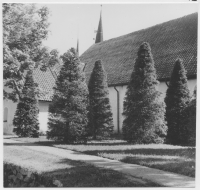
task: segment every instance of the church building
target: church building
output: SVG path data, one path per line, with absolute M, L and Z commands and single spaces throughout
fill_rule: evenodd
M 188 84 L 190 90 L 192 94 L 196 84 L 197 72 L 197 38 L 198 14 L 194 13 L 189 15 L 173 20 L 144 29 L 137 31 L 115 38 L 109 40 L 103 41 L 103 23 L 101 13 L 95 41 L 95 44 L 91 45 L 80 57 L 80 59 L 83 64 L 87 82 L 88 82 L 95 63 L 98 60 L 102 60 L 103 65 L 108 77 L 108 81 L 110 102 L 113 114 L 114 128 L 114 133 L 121 133 L 123 118 L 122 114 L 123 110 L 123 103 L 127 86 L 129 82 L 131 74 L 133 70 L 137 52 L 139 47 L 143 42 L 147 42 L 150 44 L 155 64 L 158 79 L 160 82 L 159 87 L 159 91 L 162 92 L 162 97 L 164 99 L 167 88 L 166 84 L 169 80 L 176 58 L 181 58 L 187 72 Z M 45 93 L 40 96 L 39 103 L 39 108 L 40 112 L 39 114 L 40 130 L 45 132 L 47 130 L 48 114 L 48 109 L 53 93 L 53 89 L 60 67 L 56 67 L 52 69 L 48 68 L 46 72 L 43 72 L 38 69 L 34 70 L 34 79 L 39 85 L 39 86 Z M 17 104 L 9 100 L 4 100 L 4 134 L 12 134 L 13 127 L 12 120 L 13 120 Z

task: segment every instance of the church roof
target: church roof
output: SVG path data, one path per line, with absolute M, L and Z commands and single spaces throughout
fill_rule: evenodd
M 80 60 L 86 64 L 85 71 L 87 80 L 88 80 L 93 69 L 95 61 L 100 60 L 101 59 L 108 76 L 108 85 L 110 86 L 124 84 L 128 83 L 133 70 L 134 62 L 139 47 L 143 42 L 147 42 L 150 44 L 156 67 L 158 79 L 161 81 L 169 78 L 171 74 L 176 58 L 181 58 L 186 69 L 188 78 L 195 78 L 197 73 L 197 19 L 198 17 L 197 12 L 189 15 L 157 25 L 125 35 L 105 41 L 98 43 L 94 44 L 80 56 Z
M 53 88 L 55 84 L 55 78 L 53 74 L 54 71 L 51 71 L 48 67 L 46 72 L 41 71 L 38 67 L 34 72 L 34 78 L 35 82 L 40 86 L 38 87 L 42 90 L 41 91 L 40 95 L 39 100 L 46 101 L 51 101 L 53 94 Z
M 183 63 L 187 71 L 188 78 L 196 78 L 197 70 L 197 12 L 183 17 L 160 24 L 122 36 L 105 41 L 94 44 L 80 56 L 80 60 L 86 64 L 85 69 L 87 82 L 88 81 L 96 60 L 102 60 L 105 69 L 108 75 L 108 86 L 128 84 L 133 69 L 134 63 L 139 46 L 144 42 L 149 42 L 151 47 L 159 80 L 163 80 L 170 77 L 176 58 L 183 58 Z M 39 68 L 34 71 L 34 77 L 39 86 L 43 91 L 40 97 L 40 100 L 45 101 L 51 101 L 53 93 L 53 88 L 55 84 L 55 80 L 60 70 L 60 65 L 56 65 L 53 70 L 48 68 L 46 72 L 42 72 Z

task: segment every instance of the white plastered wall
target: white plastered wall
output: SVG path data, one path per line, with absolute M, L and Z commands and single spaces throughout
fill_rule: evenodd
M 113 115 L 114 128 L 114 132 L 116 133 L 118 132 L 117 125 L 117 93 L 114 87 L 109 87 L 109 93 L 111 108 Z M 120 133 L 122 129 L 123 117 L 122 112 L 123 114 L 123 103 L 125 95 L 127 89 L 127 85 L 123 85 L 125 86 L 116 86 L 116 87 L 119 92 L 120 102 L 119 111 L 120 109 L 119 119 L 119 123 Z M 164 100 L 165 94 L 166 94 L 167 86 L 165 82 L 160 82 L 159 86 L 159 90 L 162 94 L 161 98 Z M 196 79 L 191 79 L 189 80 L 188 81 L 188 86 L 190 90 L 192 96 L 197 80 L 196 82 Z
M 5 114 L 5 110 L 7 107 L 8 111 L 7 118 L 4 118 L 3 125 L 3 133 L 6 134 L 13 134 L 13 120 L 17 105 L 17 103 L 13 103 L 12 101 L 8 100 L 4 100 L 3 105 L 4 114 Z
M 13 103 L 12 101 L 8 100 L 4 100 L 3 107 L 8 109 L 7 120 L 6 118 L 2 117 L 4 118 L 3 125 L 3 133 L 6 134 L 13 134 L 13 120 L 15 113 L 17 105 L 17 103 Z M 48 116 L 48 112 L 49 102 L 41 101 L 39 101 L 39 117 L 40 131 L 46 131 L 47 129 Z M 6 121 L 4 120 L 6 119 Z
M 46 132 L 47 130 L 48 115 L 49 103 L 51 102 L 39 101 L 39 112 L 40 110 L 39 115 L 40 131 Z
M 13 125 L 12 123 L 17 105 L 17 103 L 13 103 L 12 101 L 8 100 L 4 100 L 4 105 L 3 103 L 4 108 L 8 107 L 8 113 L 7 122 L 4 122 L 3 124 L 4 130 L 4 134 L 12 134 L 13 129 Z M 49 103 L 51 102 L 39 101 L 39 109 L 40 111 L 39 116 L 40 130 L 42 131 L 46 131 L 47 129 L 48 115 L 48 111 Z M 117 126 L 117 93 L 114 87 L 109 87 L 109 95 L 112 113 L 113 113 L 114 130 L 117 134 L 118 131 Z M 119 92 L 120 103 L 119 108 L 120 108 L 119 119 L 119 123 L 120 131 L 121 133 L 123 118 L 122 114 L 123 112 L 123 103 L 127 87 L 126 85 L 122 86 L 116 86 L 116 87 Z M 162 92 L 162 98 L 164 99 L 167 88 L 165 82 L 160 82 L 159 89 L 160 92 Z M 196 79 L 191 79 L 193 80 L 188 80 L 188 84 L 191 94 L 193 94 L 193 91 L 196 84 Z

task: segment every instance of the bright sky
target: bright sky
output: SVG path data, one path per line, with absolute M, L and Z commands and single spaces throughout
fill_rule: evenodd
M 49 20 L 51 24 L 49 28 L 51 32 L 47 41 L 43 44 L 51 49 L 57 49 L 61 54 L 67 51 L 69 48 L 77 46 L 77 39 L 79 36 L 79 53 L 81 54 L 89 48 L 94 42 L 93 38 L 97 35 L 93 32 L 97 29 L 99 21 L 101 5 L 99 4 L 44 4 L 50 9 L 51 13 Z M 103 4 L 102 11 L 103 33 L 104 40 L 106 40 L 130 33 L 135 31 L 149 27 L 154 25 L 190 14 L 198 11 L 198 4 L 167 4 Z

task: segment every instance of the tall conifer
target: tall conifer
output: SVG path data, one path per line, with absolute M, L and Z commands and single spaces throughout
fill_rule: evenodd
M 59 74 L 57 78 L 56 84 L 54 88 L 54 93 L 52 101 L 49 107 L 49 118 L 48 127 L 47 138 L 57 140 L 63 141 L 67 143 L 76 142 L 81 142 L 85 140 L 86 132 L 86 128 L 88 121 L 87 115 L 88 111 L 87 112 L 88 102 L 88 89 L 85 80 L 85 76 L 82 70 L 78 56 L 75 49 L 71 48 L 68 52 L 63 54 L 62 58 L 63 64 Z
M 107 75 L 100 60 L 95 62 L 95 65 L 89 81 L 88 89 L 89 89 L 90 110 L 89 116 L 90 120 L 89 124 L 89 128 L 91 131 L 93 138 L 96 140 L 97 136 L 102 137 L 110 136 L 110 135 L 113 131 L 113 126 L 114 128 L 112 114 L 109 99 L 109 94 L 107 80 Z
M 196 144 L 196 87 L 195 87 L 193 95 L 190 102 L 187 106 L 183 111 L 183 118 L 181 127 L 180 140 L 180 145 L 186 145 L 195 146 Z
M 29 70 L 27 73 L 25 80 L 24 86 L 22 92 L 15 114 L 13 121 L 14 128 L 13 132 L 15 132 L 18 136 L 23 137 L 38 137 L 39 135 L 39 125 L 38 116 L 39 112 L 38 105 L 36 97 L 36 89 L 37 85 L 38 84 L 34 83 L 33 76 L 33 71 Z
M 168 131 L 166 141 L 167 143 L 177 145 L 181 144 L 181 135 L 185 133 L 184 132 L 185 128 L 182 126 L 182 122 L 184 118 L 184 110 L 187 106 L 190 100 L 190 94 L 187 82 L 186 72 L 183 63 L 182 65 L 182 60 L 178 59 L 177 59 L 174 66 L 170 80 L 169 86 L 167 90 L 165 99 L 166 107 L 166 118 L 168 125 Z
M 135 62 L 134 69 L 132 73 L 130 81 L 128 85 L 126 94 L 124 102 L 124 114 L 123 128 L 123 133 L 124 139 L 129 142 L 136 143 L 163 143 L 166 135 L 167 128 L 164 116 L 165 112 L 165 105 L 163 101 L 161 101 L 161 94 L 158 90 L 158 83 L 157 78 L 156 71 L 154 67 L 154 62 L 150 47 L 148 43 L 144 42 L 140 47 L 137 54 L 137 58 Z

